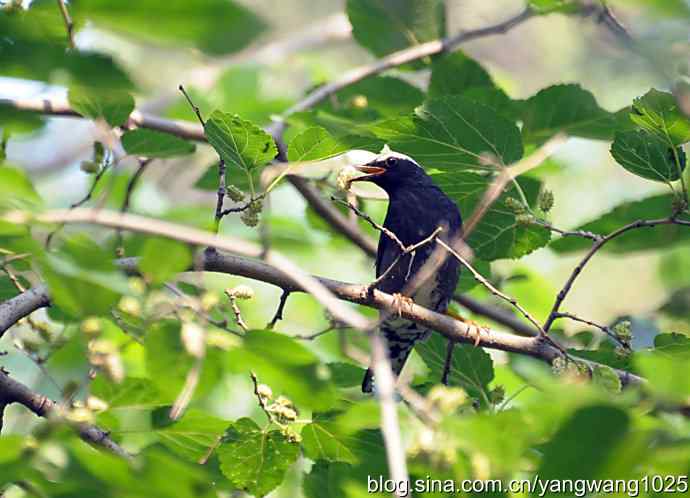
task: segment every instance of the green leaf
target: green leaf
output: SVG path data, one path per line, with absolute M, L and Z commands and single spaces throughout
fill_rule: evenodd
M 580 3 L 576 0 L 529 0 L 528 4 L 532 9 L 540 15 L 543 15 L 555 12 L 569 13 L 576 12 L 581 9 Z
M 605 390 L 612 393 L 619 393 L 622 387 L 620 379 L 616 372 L 611 367 L 604 365 L 598 365 L 594 367 L 592 374 L 592 379 L 593 383 L 600 386 Z
M 257 126 L 235 115 L 218 111 L 214 111 L 206 122 L 204 128 L 209 142 L 216 150 L 220 156 L 229 166 L 234 165 L 248 171 L 266 164 L 277 155 L 277 148 L 271 136 Z
M 171 403 L 174 398 L 163 395 L 151 380 L 145 378 L 129 377 L 125 378 L 121 383 L 115 383 L 110 381 L 102 375 L 95 378 L 90 387 L 90 393 L 108 403 L 110 409 L 141 410 L 151 410 Z
M 146 368 L 148 376 L 163 396 L 176 398 L 179 394 L 190 371 L 197 361 L 188 354 L 181 340 L 181 322 L 173 320 L 164 320 L 153 324 L 148 328 L 144 342 L 146 353 Z M 221 374 L 220 365 L 220 355 L 216 349 L 208 349 L 202 365 L 199 381 L 195 393 L 197 395 L 203 395 L 215 386 Z
M 565 421 L 550 441 L 544 446 L 542 461 L 538 474 L 541 479 L 591 479 L 597 477 L 614 453 L 617 444 L 621 442 L 628 432 L 630 425 L 629 415 L 619 408 L 602 405 L 582 407 Z M 543 496 L 560 496 L 551 492 Z
M 14 133 L 20 134 L 32 132 L 39 128 L 43 125 L 44 121 L 43 117 L 37 113 L 16 109 L 10 105 L 0 103 L 0 143 L 0 165 L 4 159 L 4 140 Z
M 187 0 L 171 0 L 166 2 L 164 6 L 157 0 L 142 0 L 132 3 L 114 3 L 109 0 L 80 0 L 70 2 L 70 10 L 77 21 L 91 21 L 98 27 L 109 29 L 148 41 L 176 47 L 183 46 L 194 47 L 211 54 L 225 54 L 239 50 L 247 46 L 265 27 L 263 21 L 242 5 L 229 0 L 205 0 L 201 2 L 191 2 Z
M 445 37 L 445 3 L 441 0 L 348 0 L 346 9 L 352 28 L 352 34 L 359 44 L 379 57 L 404 48 L 440 38 Z
M 347 145 L 340 142 L 332 136 L 328 131 L 321 127 L 313 127 L 307 129 L 293 139 L 288 146 L 288 159 L 290 162 L 305 161 L 316 161 L 332 157 L 348 150 Z
M 122 144 L 126 151 L 130 155 L 137 156 L 163 158 L 193 153 L 197 147 L 194 144 L 177 137 L 170 134 L 147 129 L 140 128 L 128 131 L 122 136 Z
M 461 268 L 460 275 L 456 291 L 462 293 L 468 292 L 478 285 L 479 283 L 470 271 L 464 268 Z M 472 266 L 482 275 L 490 280 L 491 272 L 490 262 L 477 258 L 472 261 Z
M 666 346 L 657 351 L 657 349 L 647 352 L 635 354 L 634 363 L 639 370 L 640 374 L 648 380 L 645 389 L 664 401 L 683 404 L 687 402 L 690 392 L 690 362 L 687 354 L 673 354 L 672 347 Z
M 526 143 L 540 144 L 560 132 L 570 135 L 593 139 L 608 140 L 612 138 L 618 122 L 615 114 L 606 111 L 599 107 L 593 95 L 588 91 L 575 84 L 551 86 L 540 91 L 526 101 L 524 105 L 522 134 Z
M 514 212 L 505 205 L 507 197 L 520 198 L 515 186 L 511 185 L 489 209 L 470 235 L 467 241 L 479 259 L 490 261 L 502 258 L 517 258 L 529 253 L 547 244 L 550 239 L 550 232 L 542 227 L 520 223 Z M 484 193 L 492 182 L 492 178 L 469 172 L 445 172 L 432 175 L 433 180 L 458 206 L 465 217 L 469 218 L 483 197 Z M 517 181 L 531 206 L 535 205 L 541 183 L 536 180 L 526 177 Z
M 232 349 L 229 354 L 230 358 L 228 361 L 238 373 L 246 374 L 250 371 L 254 371 L 261 382 L 270 385 L 274 392 L 284 394 L 299 406 L 309 407 L 316 410 L 327 410 L 334 404 L 336 399 L 336 391 L 329 379 L 329 373 L 325 365 L 321 365 L 315 355 L 295 340 L 287 336 L 269 331 L 252 331 L 245 336 L 242 347 Z
M 321 459 L 331 461 L 338 461 L 348 463 L 355 463 L 359 460 L 348 443 L 348 435 L 341 433 L 337 424 L 327 421 L 315 421 L 305 426 L 301 433 L 302 437 L 302 444 L 306 455 L 313 460 L 317 460 Z
M 168 239 L 156 238 L 150 238 L 144 245 L 138 265 L 142 272 L 156 284 L 161 284 L 165 282 L 175 275 L 188 269 L 192 262 L 192 255 L 190 249 L 186 244 Z
M 668 183 L 679 179 L 686 164 L 686 157 L 682 148 L 678 146 L 675 150 L 655 136 L 644 130 L 635 131 L 617 132 L 611 148 L 611 153 L 615 160 L 627 170 L 639 176 L 650 180 Z
M 448 382 L 450 386 L 459 386 L 466 390 L 472 397 L 484 402 L 489 390 L 488 385 L 494 378 L 493 362 L 490 356 L 481 348 L 465 344 L 455 344 Z M 426 341 L 417 343 L 415 348 L 431 371 L 431 381 L 440 383 L 444 368 L 448 341 L 442 335 L 435 333 Z
M 17 288 L 13 282 L 7 275 L 1 274 L 0 277 L 0 302 L 2 302 L 12 298 L 19 294 L 20 292 Z M 31 284 L 22 276 L 18 276 L 19 282 L 26 288 L 30 288 Z
M 70 87 L 68 94 L 68 100 L 71 107 L 82 116 L 94 119 L 102 118 L 113 127 L 119 126 L 125 123 L 134 109 L 135 103 L 131 95 L 125 91 L 115 91 L 104 92 L 100 89 L 96 89 L 87 87 Z
M 690 338 L 688 335 L 677 333 L 668 333 L 664 334 L 658 334 L 654 339 L 654 349 L 655 353 L 682 358 L 690 359 Z
M 515 124 L 503 117 L 490 108 L 460 96 L 451 96 L 428 101 L 416 110 L 413 116 L 396 118 L 372 125 L 371 130 L 378 137 L 388 142 L 392 149 L 410 155 L 424 167 L 444 170 L 487 169 L 483 155 L 490 154 L 506 165 L 521 159 L 523 151 L 520 133 Z
M 112 256 L 84 234 L 67 239 L 59 251 L 46 254 L 41 262 L 45 279 L 50 289 L 51 300 L 66 312 L 76 318 L 82 318 L 86 316 L 107 314 L 122 296 L 130 293 L 126 277 L 116 269 L 112 261 Z
M 337 92 L 330 98 L 318 105 L 316 109 L 337 116 L 359 122 L 371 121 L 410 112 L 424 101 L 424 94 L 420 89 L 398 78 L 387 76 L 378 76 L 372 78 L 368 78 Z M 352 134 L 352 129 L 347 132 Z
M 277 487 L 282 482 L 287 470 L 297 458 L 299 453 L 299 444 L 290 441 L 279 431 L 263 431 L 251 419 L 242 418 L 228 426 L 221 446 L 216 450 L 219 458 L 222 472 L 234 486 L 261 498 Z
M 494 88 L 495 86 L 488 72 L 478 63 L 459 51 L 433 58 L 431 78 L 428 92 L 430 99 L 447 95 L 461 95 L 471 88 L 484 87 Z
M 648 133 L 656 136 L 670 147 L 674 147 L 690 141 L 690 120 L 678 107 L 677 100 L 673 94 L 652 89 L 647 94 L 634 100 L 630 119 L 637 125 Z
M 330 370 L 332 379 L 335 385 L 339 387 L 351 387 L 360 385 L 365 373 L 365 370 L 352 364 L 343 362 L 327 363 Z
M 173 421 L 169 418 L 170 408 L 166 406 L 161 408 L 152 414 L 152 423 L 154 432 L 160 437 L 162 443 L 176 453 L 185 458 L 196 462 L 206 455 L 224 433 L 228 426 L 228 422 L 196 409 L 189 409 L 180 420 Z
M 606 235 L 626 225 L 641 219 L 651 219 L 668 217 L 671 213 L 674 199 L 672 194 L 663 194 L 621 204 L 608 213 L 592 221 L 576 227 L 575 230 L 583 230 Z M 603 251 L 622 253 L 663 248 L 668 248 L 673 245 L 690 241 L 690 230 L 683 226 L 673 225 L 662 225 L 651 228 L 639 229 L 633 229 L 622 235 L 613 239 L 602 247 Z M 561 254 L 591 248 L 591 241 L 577 237 L 564 237 L 553 242 L 550 247 Z M 690 219 L 687 215 L 682 215 L 681 219 Z
M 41 200 L 28 177 L 24 171 L 12 167 L 4 166 L 0 166 L 0 210 L 5 209 L 26 209 L 40 204 Z

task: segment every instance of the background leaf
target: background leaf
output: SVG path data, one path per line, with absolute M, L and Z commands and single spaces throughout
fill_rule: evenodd
M 265 496 L 281 483 L 288 467 L 296 460 L 299 453 L 299 445 L 289 441 L 279 430 L 263 431 L 250 419 L 242 418 L 229 426 L 226 432 L 221 445 L 217 450 L 223 473 L 234 485 L 256 496 Z
M 128 154 L 136 156 L 164 158 L 193 153 L 197 147 L 194 144 L 169 134 L 147 129 L 140 128 L 135 130 L 127 131 L 121 138 L 123 146 Z

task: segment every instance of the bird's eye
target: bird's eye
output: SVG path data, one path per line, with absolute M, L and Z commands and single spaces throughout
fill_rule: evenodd
M 391 157 L 386 159 L 386 165 L 389 167 L 393 167 L 397 165 L 397 159 L 393 157 Z

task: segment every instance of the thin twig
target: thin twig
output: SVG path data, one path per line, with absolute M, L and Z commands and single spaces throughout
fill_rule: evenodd
M 359 217 L 366 221 L 375 229 L 383 233 L 391 240 L 397 244 L 401 251 L 405 251 L 407 246 L 398 238 L 396 234 L 380 224 L 374 221 L 370 216 L 359 209 L 355 206 L 348 202 L 331 195 L 331 200 L 347 207 Z
M 68 44 L 71 49 L 76 49 L 76 44 L 74 38 L 74 25 L 64 0 L 57 0 L 57 3 L 66 27 Z
M 178 88 L 185 98 L 193 110 L 196 116 L 202 127 L 205 127 L 205 122 L 201 114 L 200 110 L 194 103 L 182 84 L 180 84 Z
M 591 326 L 600 330 L 621 346 L 629 350 L 630 345 L 621 339 L 611 328 L 580 317 L 571 313 L 565 312 L 556 312 L 556 319 L 565 318 Z
M 653 220 L 638 220 L 622 227 L 601 238 L 595 242 L 586 254 L 573 270 L 560 291 L 559 290 L 549 315 L 544 323 L 543 330 L 547 333 L 551 326 L 556 319 L 561 305 L 571 290 L 574 283 L 578 276 L 587 264 L 598 251 L 609 241 L 631 230 L 642 228 L 654 227 L 660 225 L 677 224 L 679 225 L 690 226 L 690 221 L 680 220 L 674 215 L 670 217 Z
M 225 290 L 225 294 L 226 294 L 229 300 L 235 318 L 238 325 L 244 332 L 248 332 L 249 328 L 242 318 L 241 311 L 238 305 L 236 296 L 232 294 L 229 290 Z
M 218 180 L 217 199 L 215 213 L 214 232 L 219 233 L 220 224 L 222 217 L 232 211 L 225 212 L 223 209 L 224 200 L 226 193 L 226 168 L 225 161 L 221 158 L 219 162 L 219 171 Z
M 125 195 L 120 211 L 124 213 L 127 212 L 130 206 L 133 193 L 140 179 L 148 165 L 152 162 L 153 158 L 140 158 L 138 167 L 127 183 Z M 117 234 L 116 253 L 117 257 L 125 257 L 124 251 L 122 234 L 122 230 L 117 230 Z
M 554 225 L 547 221 L 536 218 L 535 217 L 532 221 L 538 225 L 543 227 L 547 229 L 564 237 L 578 237 L 585 238 L 591 240 L 595 242 L 601 239 L 603 237 L 601 235 L 589 231 L 581 230 L 572 230 L 570 231 L 561 229 L 554 226 Z
M 288 290 L 283 290 L 282 295 L 281 293 L 279 304 L 277 309 L 273 317 L 266 327 L 267 329 L 272 330 L 275 326 L 278 321 L 283 319 L 283 312 L 289 296 L 291 292 Z
M 447 386 L 448 384 L 449 375 L 451 371 L 453 354 L 455 343 L 449 339 L 447 342 L 447 348 L 441 380 L 441 383 Z

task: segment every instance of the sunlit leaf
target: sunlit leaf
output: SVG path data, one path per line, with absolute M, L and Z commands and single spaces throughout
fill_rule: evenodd
M 79 0 L 70 2 L 70 8 L 77 20 L 90 20 L 98 26 L 145 40 L 173 46 L 191 46 L 213 54 L 223 54 L 236 51 L 248 45 L 264 28 L 264 23 L 253 13 L 241 4 L 228 0 L 207 0 L 192 2 L 185 0 L 170 0 L 163 5 L 157 0 L 142 0 L 132 3 L 114 3 L 108 0 Z M 156 21 L 152 23 L 152 13 Z
M 147 129 L 140 128 L 135 130 L 127 131 L 121 138 L 123 146 L 129 155 L 148 157 L 163 158 L 181 155 L 185 155 L 194 152 L 196 148 L 194 144 L 170 134 Z
M 443 37 L 445 33 L 445 6 L 442 0 L 348 0 L 346 9 L 350 22 L 353 27 L 353 36 L 357 42 L 375 54 L 381 56 L 407 47 Z
M 652 89 L 644 95 L 634 100 L 630 119 L 649 134 L 656 136 L 670 147 L 675 147 L 686 142 L 690 141 L 690 119 L 679 108 L 676 98 L 673 94 Z
M 467 241 L 479 259 L 490 261 L 501 258 L 517 258 L 529 253 L 547 244 L 550 239 L 549 231 L 541 227 L 520 223 L 515 213 L 505 205 L 507 197 L 520 198 L 517 188 L 513 184 L 499 198 L 485 214 L 469 236 Z M 492 182 L 492 178 L 469 172 L 445 172 L 432 175 L 434 182 L 457 204 L 466 220 L 470 217 L 483 197 L 486 190 Z M 522 178 L 518 182 L 528 201 L 533 205 L 536 201 L 540 186 L 539 182 L 530 178 Z
M 223 442 L 216 451 L 220 460 L 222 472 L 230 481 L 233 485 L 256 496 L 264 496 L 274 489 L 281 483 L 288 468 L 296 460 L 299 453 L 299 445 L 290 441 L 278 430 L 265 431 L 260 429 L 251 419 L 241 418 L 229 426 L 223 438 Z
M 158 238 L 153 238 L 146 241 L 138 265 L 142 272 L 156 284 L 160 284 L 181 272 L 188 269 L 192 261 L 192 255 L 190 250 L 187 245 L 173 240 Z
M 189 460 L 198 461 L 209 453 L 210 449 L 216 445 L 228 426 L 228 422 L 196 409 L 189 409 L 180 420 L 172 421 L 169 417 L 169 407 L 164 407 L 152 413 L 152 423 L 154 432 L 160 437 L 162 443 L 176 453 Z
M 256 167 L 263 166 L 273 159 L 277 153 L 277 149 L 272 137 L 260 128 L 236 115 L 215 111 L 205 123 L 205 132 L 209 142 L 228 165 L 233 165 L 249 171 Z
M 523 152 L 522 143 L 519 131 L 515 125 L 488 107 L 459 96 L 453 96 L 428 101 L 417 109 L 414 115 L 384 121 L 371 127 L 372 132 L 390 144 L 392 149 L 410 155 L 424 167 L 452 171 L 471 169 L 494 169 L 496 166 L 487 166 L 485 156 L 494 158 L 504 164 L 510 164 L 521 158 Z
M 112 127 L 119 126 L 126 122 L 129 116 L 134 109 L 135 102 L 131 95 L 127 92 L 119 91 L 111 91 L 105 92 L 101 90 L 87 87 L 71 87 L 67 97 L 71 107 L 77 112 L 83 116 L 93 119 L 103 118 Z
M 540 144 L 560 132 L 576 136 L 593 139 L 610 140 L 617 126 L 617 118 L 615 114 L 607 112 L 600 107 L 591 93 L 578 85 L 569 84 L 552 86 L 542 90 L 525 101 L 523 111 L 523 123 L 522 132 L 525 142 Z

